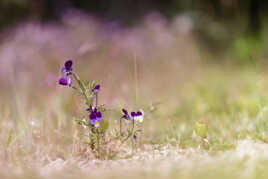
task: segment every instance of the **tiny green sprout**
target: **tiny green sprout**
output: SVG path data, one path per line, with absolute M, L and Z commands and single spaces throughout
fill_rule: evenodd
M 198 146 L 201 147 L 204 149 L 208 150 L 210 147 L 209 141 L 207 137 L 207 128 L 206 124 L 205 124 L 201 122 L 196 121 L 194 125 L 194 133 L 202 139 L 202 141 L 201 145 Z
M 202 138 L 202 139 L 206 139 L 207 137 L 207 128 L 206 124 L 198 122 L 197 120 L 194 125 L 194 130 L 195 134 Z

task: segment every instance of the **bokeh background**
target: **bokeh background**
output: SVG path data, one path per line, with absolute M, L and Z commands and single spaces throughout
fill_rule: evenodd
M 119 0 L 115 1 L 109 0 L 95 0 L 91 1 L 83 0 L 0 0 L 0 14 L 1 42 L 0 57 L 1 89 L 10 92 L 10 85 L 25 85 L 25 88 L 31 88 L 32 85 L 41 90 L 54 86 L 53 82 L 56 78 L 56 70 L 63 61 L 70 58 L 75 60 L 84 68 L 89 67 L 88 72 L 92 77 L 96 78 L 110 74 L 117 75 L 112 71 L 130 71 L 124 65 L 131 65 L 133 58 L 142 59 L 141 70 L 142 78 L 148 78 L 148 74 L 142 73 L 153 73 L 147 67 L 160 63 L 168 65 L 170 69 L 176 67 L 171 63 L 179 63 L 179 67 L 183 63 L 191 63 L 188 68 L 193 68 L 197 60 L 213 63 L 232 62 L 230 63 L 257 65 L 254 63 L 267 59 L 267 54 L 265 48 L 267 44 L 267 14 L 268 3 L 260 0 L 177 0 Z M 155 70 L 157 74 L 163 75 L 170 72 L 165 68 Z M 86 63 L 92 63 L 90 68 Z M 118 79 L 114 78 L 107 81 Z
M 254 0 L 0 0 L 0 147 L 0 165 L 12 167 L 41 167 L 58 158 L 65 160 L 85 154 L 79 133 L 84 130 L 73 121 L 88 115 L 79 97 L 70 88 L 58 86 L 59 71 L 66 60 L 73 59 L 74 68 L 83 80 L 95 80 L 101 84 L 100 103 L 104 103 L 109 110 L 104 118 L 114 123 L 120 118 L 119 106 L 124 106 L 129 109 L 137 109 L 141 108 L 145 111 L 144 134 L 144 144 L 172 144 L 181 147 L 196 147 L 201 143 L 193 137 L 193 125 L 196 120 L 206 123 L 212 150 L 227 150 L 235 146 L 235 141 L 239 139 L 251 139 L 264 142 L 268 141 L 267 95 L 268 81 L 266 69 L 268 54 L 266 48 L 268 44 L 268 1 Z

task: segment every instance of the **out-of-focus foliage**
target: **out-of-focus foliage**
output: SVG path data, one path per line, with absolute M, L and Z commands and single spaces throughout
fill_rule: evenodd
M 89 0 L 13 0 L 0 0 L 0 29 L 9 25 L 16 25 L 26 21 L 32 21 L 43 22 L 54 21 L 62 22 L 62 18 L 71 11 L 80 11 L 107 22 L 114 22 L 127 25 L 140 24 L 143 18 L 152 12 L 159 12 L 165 18 L 172 21 L 177 15 L 186 15 L 192 19 L 194 24 L 196 34 L 201 43 L 201 50 L 205 49 L 217 54 L 219 56 L 224 56 L 225 52 L 232 52 L 239 62 L 247 62 L 256 59 L 264 44 L 259 40 L 263 38 L 264 27 L 267 16 L 268 2 L 259 0 L 169 0 Z
M 268 3 L 260 0 L 206 0 L 202 1 L 194 0 L 189 1 L 189 0 L 137 0 L 90 0 L 92 1 L 84 0 L 7 0 L 1 0 L 0 5 L 1 9 L 0 16 L 5 19 L 5 23 L 9 23 L 10 19 L 8 15 L 12 15 L 12 17 L 21 18 L 21 13 L 28 17 L 32 17 L 34 16 L 42 18 L 50 18 L 54 19 L 58 17 L 68 9 L 73 8 L 79 9 L 84 11 L 90 13 L 110 19 L 122 19 L 126 21 L 135 20 L 152 11 L 158 11 L 169 18 L 179 13 L 191 12 L 199 14 L 199 15 L 208 16 L 223 22 L 227 20 L 234 21 L 241 19 L 249 19 L 254 27 L 251 28 L 259 28 L 259 23 L 257 19 L 264 16 L 268 7 Z M 5 13 L 9 12 L 9 14 Z
M 16 22 L 21 19 L 26 18 L 28 15 L 29 7 L 27 7 L 29 4 L 29 0 L 1 0 L 0 3 L 0 26 L 6 25 L 7 24 L 11 24 Z
M 252 62 L 254 63 L 258 57 L 258 55 L 261 51 L 263 47 L 263 43 L 260 40 L 250 37 L 246 38 L 239 38 L 235 40 L 233 49 L 234 51 L 235 59 L 239 62 L 248 62 L 248 63 Z

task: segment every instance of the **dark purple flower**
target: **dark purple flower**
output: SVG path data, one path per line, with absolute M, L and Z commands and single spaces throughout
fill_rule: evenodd
M 102 116 L 101 112 L 97 112 L 96 115 L 96 120 L 100 122 L 101 122 Z
M 67 85 L 71 86 L 71 78 L 67 77 L 61 77 L 59 80 L 59 84 L 62 85 L 66 86 Z
M 102 115 L 100 111 L 99 113 L 96 109 L 96 108 L 92 111 L 91 112 L 89 116 L 90 120 L 90 123 L 93 127 L 98 128 L 100 127 L 100 124 L 102 120 Z
M 127 119 L 128 120 L 133 121 L 133 118 L 129 117 L 131 116 L 129 115 L 127 110 L 126 109 L 122 109 L 123 116 L 121 118 Z
M 95 112 L 92 111 L 89 116 L 91 125 L 94 126 L 96 120 L 96 116 Z
M 136 113 L 135 112 L 131 112 L 131 116 L 134 117 L 136 116 Z
M 70 60 L 66 61 L 64 66 L 61 71 L 62 76 L 61 77 L 59 80 L 59 84 L 62 85 L 66 86 L 67 85 L 71 86 L 71 82 L 72 68 L 72 62 L 73 61 Z
M 136 116 L 140 116 L 143 115 L 142 112 L 138 111 L 136 114 Z
M 127 110 L 123 108 L 122 110 L 123 114 L 128 115 L 128 111 Z
M 134 120 L 140 123 L 144 122 L 143 121 L 143 113 L 140 111 L 136 111 L 138 112 L 131 112 L 131 116 L 132 116 Z
M 70 60 L 69 60 L 65 62 L 65 68 L 67 71 L 71 71 L 72 69 L 72 63 L 74 63 Z
M 99 84 L 95 86 L 92 90 L 95 94 L 99 94 L 98 93 L 100 89 L 100 85 Z
M 66 86 L 68 84 L 68 80 L 66 78 L 62 77 L 59 79 L 59 84 L 62 85 Z

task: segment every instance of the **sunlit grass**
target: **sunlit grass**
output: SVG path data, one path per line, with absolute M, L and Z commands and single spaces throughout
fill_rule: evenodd
M 238 68 L 227 65 L 218 66 L 200 65 L 200 68 L 205 68 L 203 72 L 197 71 L 192 73 L 191 80 L 182 80 L 180 85 L 174 90 L 170 90 L 171 97 L 160 98 L 160 103 L 150 104 L 141 98 L 138 103 L 145 109 L 144 134 L 142 138 L 144 145 L 151 145 L 154 151 L 165 151 L 167 146 L 173 150 L 188 150 L 192 148 L 197 151 L 197 157 L 200 149 L 206 151 L 210 157 L 219 156 L 221 151 L 233 151 L 236 147 L 237 142 L 244 139 L 266 143 L 268 135 L 267 108 L 268 97 L 265 91 L 268 85 L 265 73 L 255 68 Z M 76 126 L 74 120 L 79 117 L 81 101 L 75 101 L 76 97 L 69 93 L 67 97 L 61 94 L 60 89 L 52 96 L 33 105 L 26 105 L 29 101 L 23 95 L 23 91 L 17 92 L 13 98 L 14 102 L 5 104 L 1 101 L 1 163 L 7 163 L 12 168 L 18 168 L 24 171 L 21 176 L 38 176 L 38 168 L 48 165 L 52 162 L 60 160 L 65 161 L 93 160 L 94 157 L 83 143 L 82 127 Z M 174 167 L 162 176 L 192 178 L 235 177 L 243 175 L 245 158 L 241 158 L 234 163 L 229 164 L 229 159 L 220 161 L 217 165 L 213 162 L 197 170 L 193 168 L 187 169 Z M 202 121 L 207 127 L 209 147 L 203 149 L 200 138 L 194 134 L 194 121 Z M 140 156 L 139 152 L 131 152 L 123 147 L 109 154 L 108 159 L 115 161 Z M 144 171 L 141 168 L 130 177 L 134 177 L 161 178 L 153 168 L 152 172 Z M 118 122 L 120 111 L 116 106 L 109 105 L 110 111 L 108 117 L 111 124 Z M 255 163 L 256 168 L 250 176 L 264 177 L 268 175 L 263 168 L 263 161 Z M 87 178 L 86 174 L 80 173 L 75 168 L 73 175 Z M 150 153 L 152 149 L 142 146 L 141 151 Z M 121 170 L 116 167 L 113 171 L 116 177 Z M 189 161 L 196 160 L 190 156 Z M 60 162 L 56 165 L 67 165 Z M 143 86 L 142 78 L 139 85 Z M 110 176 L 103 174 L 103 178 Z M 149 85 L 143 88 L 150 88 Z M 114 146 L 119 145 L 114 142 Z

